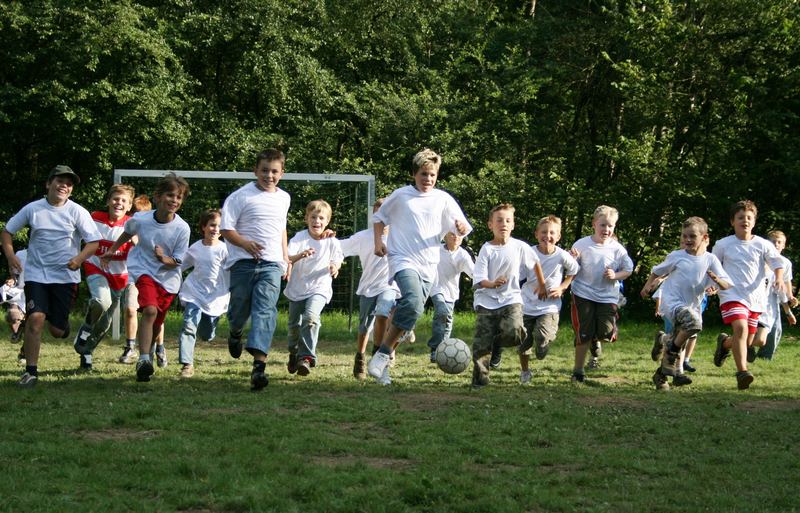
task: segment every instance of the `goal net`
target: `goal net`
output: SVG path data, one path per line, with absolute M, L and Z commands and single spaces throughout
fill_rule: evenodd
M 342 239 L 371 226 L 372 206 L 375 200 L 375 178 L 369 175 L 304 173 L 285 173 L 278 186 L 289 193 L 292 201 L 287 220 L 287 230 L 289 240 L 296 233 L 306 228 L 304 217 L 307 203 L 317 199 L 323 199 L 331 205 L 333 214 L 329 227 Z M 256 179 L 253 172 L 114 169 L 114 183 L 124 183 L 134 187 L 137 195 L 146 194 L 152 199 L 152 192 L 158 179 L 171 172 L 186 178 L 192 190 L 189 199 L 182 205 L 179 214 L 192 228 L 191 244 L 202 237 L 198 224 L 200 214 L 208 208 L 221 208 L 228 195 L 243 185 Z M 358 302 L 355 294 L 361 270 L 357 257 L 351 257 L 346 261 L 333 285 L 334 295 L 328 307 L 349 313 L 351 330 L 354 316 L 357 320 Z M 119 320 L 116 315 L 111 335 L 117 340 L 120 335 Z M 285 307 L 286 298 L 281 295 L 279 308 Z

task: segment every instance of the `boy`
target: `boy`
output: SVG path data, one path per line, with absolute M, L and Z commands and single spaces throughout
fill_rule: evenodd
M 498 346 L 505 347 L 520 346 L 526 337 L 522 313 L 522 295 L 520 287 L 521 272 L 536 276 L 539 284 L 536 293 L 540 298 L 545 296 L 545 279 L 537 256 L 533 249 L 522 241 L 510 237 L 514 227 L 514 207 L 510 204 L 500 204 L 491 210 L 487 224 L 493 235 L 493 239 L 482 246 L 475 264 L 473 275 L 475 292 L 474 297 L 474 306 L 476 313 L 475 335 L 472 348 L 473 358 L 472 388 L 480 388 L 489 384 L 490 361 L 493 347 Z
M 111 324 L 112 317 L 128 282 L 126 259 L 133 244 L 125 243 L 112 257 L 107 270 L 103 269 L 99 257 L 117 240 L 124 230 L 125 222 L 131 217 L 127 215 L 134 197 L 134 189 L 129 185 L 115 184 L 109 190 L 106 196 L 107 210 L 91 212 L 91 216 L 101 237 L 97 251 L 83 264 L 86 282 L 91 295 L 84 321 L 74 341 L 74 346 L 80 357 L 80 370 L 92 371 L 92 352 L 107 332 Z
M 401 293 L 394 315 L 380 347 L 368 364 L 368 373 L 383 385 L 391 382 L 388 369 L 391 353 L 397 347 L 400 336 L 405 332 L 413 330 L 416 322 L 424 311 L 424 305 L 434 280 L 439 259 L 439 242 L 448 230 L 465 237 L 472 229 L 464 214 L 452 196 L 435 188 L 441 162 L 441 157 L 430 149 L 424 149 L 416 154 L 412 162 L 413 186 L 405 186 L 394 191 L 386 200 L 375 215 L 374 231 L 373 236 L 376 256 L 388 255 L 389 273 L 392 280 L 397 283 Z M 382 237 L 384 228 L 391 225 L 391 230 L 385 244 Z
M 70 332 L 69 313 L 80 279 L 80 265 L 98 249 L 100 237 L 88 211 L 70 200 L 74 185 L 80 183 L 78 175 L 65 165 L 58 165 L 50 171 L 46 184 L 47 197 L 28 204 L 9 220 L 0 236 L 2 247 L 12 273 L 20 274 L 23 270 L 20 260 L 14 253 L 12 242 L 13 235 L 26 226 L 30 227 L 28 251 L 25 272 L 26 319 L 23 348 L 26 359 L 26 369 L 17 385 L 24 387 L 34 387 L 38 380 L 38 360 L 45 319 L 49 324 L 49 331 L 55 338 L 67 338 Z M 79 248 L 81 239 L 85 242 L 83 249 Z
M 527 282 L 522 289 L 523 309 L 523 321 L 527 335 L 519 351 L 521 369 L 520 378 L 521 385 L 530 383 L 532 376 L 529 366 L 530 355 L 533 347 L 537 359 L 542 360 L 546 357 L 551 343 L 556 339 L 559 323 L 559 315 L 562 305 L 561 298 L 579 270 L 578 262 L 566 251 L 556 245 L 561 239 L 561 218 L 551 215 L 538 220 L 536 231 L 538 245 L 533 248 L 539 260 L 545 280 L 545 299 L 540 299 L 537 293 L 539 281 L 535 275 L 526 276 Z
M 288 332 L 289 359 L 287 365 L 288 372 L 292 374 L 296 372 L 300 377 L 309 375 L 311 368 L 316 366 L 316 347 L 321 324 L 320 315 L 325 305 L 330 302 L 333 294 L 332 279 L 337 276 L 343 260 L 343 256 L 339 242 L 335 237 L 325 237 L 324 233 L 332 217 L 332 209 L 328 203 L 323 200 L 314 200 L 307 205 L 305 219 L 309 229 L 298 232 L 288 244 L 289 261 L 293 264 L 293 277 L 288 283 L 283 294 L 289 299 Z
M 681 241 L 681 249 L 670 253 L 664 261 L 654 267 L 648 280 L 641 291 L 641 296 L 646 298 L 663 276 L 670 275 L 661 288 L 660 312 L 663 318 L 669 320 L 672 327 L 671 333 L 666 336 L 661 365 L 655 372 L 652 378 L 657 390 L 668 390 L 667 376 L 672 376 L 674 385 L 678 386 L 690 384 L 691 380 L 683 374 L 679 366 L 681 352 L 692 337 L 696 337 L 702 329 L 702 314 L 701 305 L 705 294 L 715 293 L 717 287 L 725 291 L 731 287 L 722 265 L 716 257 L 706 251 L 708 243 L 708 228 L 705 221 L 698 217 L 690 217 L 682 224 Z
M 463 238 L 449 231 L 445 236 L 444 243 L 440 248 L 440 258 L 437 268 L 437 274 L 435 283 L 432 288 L 430 297 L 434 308 L 431 337 L 428 342 L 431 363 L 436 363 L 435 350 L 441 342 L 449 338 L 452 330 L 454 304 L 459 296 L 459 280 L 462 273 L 466 274 L 471 280 L 474 267 L 474 262 L 472 257 L 461 245 Z
M 136 379 L 140 382 L 149 382 L 154 372 L 151 350 L 161 329 L 169 307 L 180 289 L 182 278 L 180 266 L 188 248 L 190 229 L 188 225 L 177 213 L 190 191 L 185 179 L 170 173 L 159 180 L 154 191 L 155 210 L 137 213 L 125 223 L 124 230 L 118 239 L 100 258 L 106 270 L 116 252 L 133 238 L 137 236 L 137 244 L 128 255 L 128 271 L 137 288 L 141 319 L 137 335 L 140 355 L 136 367 Z
M 589 368 L 596 368 L 603 342 L 615 341 L 617 332 L 616 323 L 619 295 L 619 282 L 630 276 L 633 269 L 633 264 L 625 249 L 613 236 L 619 215 L 617 210 L 604 204 L 594 209 L 592 225 L 594 233 L 575 242 L 570 252 L 581 266 L 571 285 L 573 300 L 571 310 L 572 321 L 575 332 L 575 361 L 572 377 L 572 382 L 581 383 L 585 380 L 584 367 L 587 353 L 591 345 L 592 358 Z
M 10 276 L 2 287 L 1 298 L 6 311 L 5 319 L 9 326 L 11 333 L 10 339 L 12 343 L 17 342 L 21 334 L 20 328 L 24 319 L 24 313 L 25 303 L 23 286 L 24 288 L 24 283 L 20 283 L 18 278 L 14 276 Z
M 759 326 L 752 346 L 760 346 L 756 354 L 754 347 L 748 348 L 748 361 L 752 362 L 756 357 L 768 360 L 772 359 L 782 336 L 781 309 L 783 310 L 790 325 L 796 325 L 796 319 L 790 308 L 797 305 L 797 299 L 793 296 L 792 285 L 792 263 L 781 254 L 786 245 L 786 236 L 781 230 L 773 230 L 767 234 L 768 238 L 774 245 L 783 260 L 784 266 L 783 278 L 786 286 L 786 295 L 779 295 L 773 291 L 768 292 L 765 312 L 759 318 Z M 774 273 L 769 273 L 768 278 L 771 284 L 775 279 Z
M 230 271 L 230 299 L 228 313 L 230 332 L 228 343 L 229 352 L 233 358 L 240 358 L 243 347 L 243 330 L 248 319 L 251 318 L 251 328 L 248 334 L 246 348 L 254 359 L 250 382 L 252 390 L 256 391 L 268 386 L 269 380 L 266 371 L 266 360 L 271 346 L 277 319 L 277 304 L 279 296 L 281 277 L 288 278 L 291 266 L 288 256 L 286 224 L 290 200 L 289 194 L 277 187 L 284 173 L 285 159 L 283 152 L 275 149 L 268 149 L 258 154 L 254 170 L 256 181 L 242 187 L 228 196 L 223 205 L 222 222 L 222 234 L 228 247 L 229 254 L 227 266 Z
M 373 229 L 369 228 L 356 233 L 349 238 L 340 241 L 343 257 L 358 256 L 362 267 L 362 272 L 356 293 L 359 297 L 359 323 L 357 339 L 357 350 L 354 361 L 353 376 L 361 381 L 366 377 L 366 365 L 365 354 L 370 332 L 374 328 L 373 353 L 379 348 L 386 330 L 388 319 L 394 308 L 399 292 L 396 284 L 390 283 L 388 261 L 385 256 L 377 256 L 374 251 Z M 377 200 L 373 206 L 373 214 L 381 207 L 384 198 Z M 382 235 L 382 241 L 386 243 L 389 227 L 386 226 Z
M 747 367 L 747 348 L 751 346 L 757 329 L 758 319 L 765 307 L 766 299 L 766 268 L 767 264 L 775 273 L 774 290 L 779 294 L 785 293 L 785 284 L 783 276 L 783 260 L 773 244 L 763 238 L 753 235 L 752 231 L 757 217 L 757 206 L 747 199 L 734 204 L 730 211 L 730 222 L 734 230 L 734 234 L 719 240 L 715 245 L 712 251 L 719 259 L 733 283 L 733 287 L 720 292 L 720 308 L 724 324 L 731 325 L 733 332 L 731 337 L 722 332 L 718 337 L 713 363 L 720 368 L 732 349 L 737 370 L 736 376 L 738 389 L 743 390 L 748 388 L 755 378 Z

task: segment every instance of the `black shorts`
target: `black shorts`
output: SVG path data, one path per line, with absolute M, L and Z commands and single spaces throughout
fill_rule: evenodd
M 572 299 L 571 314 L 573 327 L 577 335 L 576 343 L 586 344 L 596 340 L 615 341 L 617 334 L 616 320 L 618 306 L 614 303 L 599 303 L 573 295 Z
M 48 284 L 26 281 L 24 288 L 26 300 L 26 314 L 29 318 L 31 314 L 39 312 L 44 313 L 50 325 L 66 332 L 69 332 L 69 314 L 77 292 L 77 284 L 71 283 L 62 283 Z

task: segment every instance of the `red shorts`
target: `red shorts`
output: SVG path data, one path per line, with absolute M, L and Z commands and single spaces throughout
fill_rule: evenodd
M 729 325 L 736 320 L 747 320 L 748 326 L 748 333 L 753 334 L 757 332 L 758 319 L 761 313 L 759 312 L 752 312 L 743 304 L 736 302 L 726 302 L 721 305 L 720 308 L 724 324 Z
M 156 307 L 158 313 L 153 325 L 153 334 L 158 334 L 175 295 L 167 292 L 160 284 L 147 275 L 142 275 L 136 282 L 136 286 L 138 293 L 139 312 L 145 307 L 152 306 Z

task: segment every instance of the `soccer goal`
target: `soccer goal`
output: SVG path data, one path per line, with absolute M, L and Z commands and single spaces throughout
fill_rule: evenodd
M 375 177 L 370 175 L 309 173 L 285 173 L 281 179 L 279 187 L 289 193 L 292 201 L 287 222 L 289 240 L 297 232 L 306 228 L 304 219 L 306 203 L 321 198 L 331 204 L 333 215 L 329 228 L 336 231 L 338 238 L 346 238 L 359 231 L 371 226 L 372 206 L 375 200 Z M 188 180 L 191 188 L 190 196 L 178 213 L 192 228 L 191 243 L 201 238 L 198 223 L 200 213 L 210 208 L 221 208 L 228 195 L 246 183 L 255 180 L 253 172 L 123 169 L 114 169 L 114 183 L 124 183 L 134 187 L 137 195 L 146 194 L 152 198 L 152 192 L 158 179 L 171 172 Z M 329 307 L 348 312 L 351 330 L 354 312 L 357 318 L 358 302 L 355 294 L 361 270 L 357 258 L 351 257 L 346 262 L 333 284 L 334 294 Z M 119 312 L 114 317 L 112 337 L 117 340 L 120 336 Z

